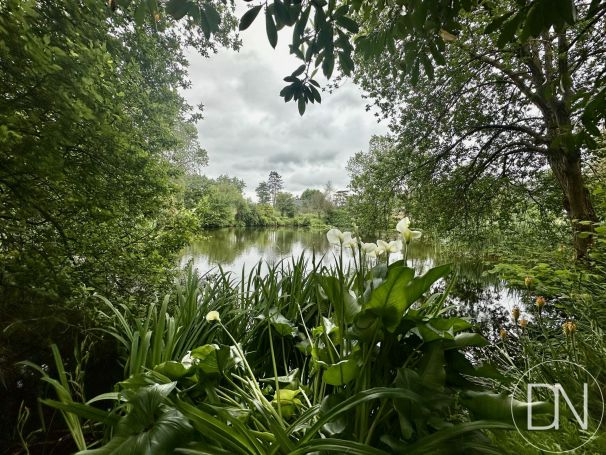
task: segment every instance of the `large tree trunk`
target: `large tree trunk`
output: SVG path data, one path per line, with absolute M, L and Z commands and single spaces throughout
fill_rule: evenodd
M 581 168 L 581 159 L 579 153 L 568 153 L 564 150 L 558 149 L 556 150 L 550 150 L 549 159 L 550 166 L 563 192 L 565 207 L 572 225 L 573 233 L 573 244 L 576 252 L 577 258 L 583 258 L 586 254 L 592 240 L 592 236 L 588 236 L 582 232 L 591 232 L 593 229 L 591 225 L 581 224 L 582 221 L 596 222 L 596 216 L 589 192 L 585 186 L 584 179 Z

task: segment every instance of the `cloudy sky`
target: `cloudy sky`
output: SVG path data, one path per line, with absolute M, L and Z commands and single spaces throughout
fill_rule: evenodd
M 298 194 L 307 187 L 322 189 L 329 180 L 336 189 L 345 189 L 348 182 L 345 166 L 349 157 L 361 150 L 366 151 L 370 137 L 374 134 L 386 133 L 386 125 L 377 123 L 372 113 L 366 111 L 360 90 L 351 82 L 346 82 L 332 94 L 322 93 L 322 104 L 309 105 L 303 117 L 299 116 L 295 102 L 285 103 L 278 93 L 284 85 L 282 79 L 301 64 L 287 52 L 291 30 L 281 30 L 276 50 L 269 45 L 265 33 L 264 18 L 261 13 L 252 26 L 241 34 L 243 45 L 239 52 L 221 49 L 218 54 L 206 59 L 193 52 L 189 54 L 192 88 L 184 93 L 190 104 L 204 103 L 204 118 L 198 125 L 200 143 L 209 153 L 209 163 L 204 174 L 214 177 L 224 173 L 245 180 L 247 196 L 254 197 L 254 190 L 259 182 L 265 180 L 272 169 L 282 175 L 286 190 Z

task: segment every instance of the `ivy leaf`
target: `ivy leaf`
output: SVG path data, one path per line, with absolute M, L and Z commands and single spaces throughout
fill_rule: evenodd
M 263 5 L 258 5 L 249 9 L 242 17 L 240 21 L 239 28 L 240 31 L 246 30 L 253 22 L 257 16 Z

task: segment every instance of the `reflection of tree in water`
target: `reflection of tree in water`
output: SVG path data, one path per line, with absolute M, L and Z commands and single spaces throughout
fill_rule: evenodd
M 239 228 L 229 228 L 206 231 L 203 238 L 191 243 L 182 253 L 185 258 L 197 258 L 202 257 L 210 264 L 219 264 L 227 266 L 233 265 L 239 259 L 244 256 L 250 257 L 251 263 L 247 266 L 252 266 L 261 259 L 272 262 L 288 257 L 292 254 L 298 254 L 304 250 L 310 252 L 314 251 L 321 256 L 330 248 L 323 232 L 305 230 L 301 229 L 261 229 Z

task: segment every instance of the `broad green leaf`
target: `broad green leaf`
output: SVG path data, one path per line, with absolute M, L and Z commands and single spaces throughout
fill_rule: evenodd
M 406 309 L 415 302 L 425 293 L 430 290 L 431 286 L 439 279 L 445 277 L 451 270 L 451 264 L 445 264 L 428 270 L 425 274 L 415 278 L 406 286 Z
M 355 316 L 360 310 L 360 306 L 357 302 L 355 296 L 351 294 L 349 290 L 337 277 L 331 276 L 324 276 L 320 278 L 320 282 L 322 289 L 325 293 L 329 301 L 333 306 L 337 315 L 337 323 L 342 317 L 347 324 L 352 322 Z
M 306 107 L 306 103 L 304 98 L 302 97 L 298 99 L 298 108 L 299 114 L 302 116 L 304 114 Z
M 258 5 L 249 9 L 242 17 L 239 24 L 239 30 L 242 31 L 247 29 L 252 23 L 255 19 L 259 13 L 263 5 Z
M 410 283 L 414 275 L 414 269 L 402 266 L 400 267 L 390 268 L 384 282 L 372 291 L 369 301 L 365 306 L 365 309 L 380 317 L 384 325 L 388 331 L 393 332 L 399 324 L 402 316 L 406 307 L 407 299 L 405 293 L 406 286 Z
M 533 415 L 550 415 L 553 411 L 553 404 L 548 402 L 534 402 L 529 404 L 514 398 L 505 394 L 500 394 L 489 392 L 466 391 L 461 398 L 462 403 L 471 410 L 476 418 L 503 422 L 513 424 L 512 414 L 516 421 L 516 423 L 526 425 L 528 410 L 531 405 Z
M 355 34 L 359 32 L 359 27 L 356 21 L 346 16 L 338 16 L 336 21 L 338 25 L 344 28 L 350 32 Z
M 218 32 L 220 27 L 219 28 L 221 21 L 221 17 L 218 11 L 216 10 L 215 6 L 210 3 L 204 3 L 203 8 L 208 21 L 209 27 L 211 32 Z
M 269 43 L 274 48 L 276 47 L 278 39 L 277 30 L 273 17 L 273 16 L 268 8 L 265 13 L 266 17 L 266 32 Z
M 154 371 L 158 372 L 168 377 L 172 380 L 178 379 L 188 375 L 189 369 L 179 362 L 173 361 L 168 361 L 160 364 L 154 367 Z M 192 372 L 189 374 L 193 374 L 193 370 Z
M 189 9 L 192 2 L 188 0 L 169 0 L 166 4 L 166 12 L 170 15 L 176 20 L 180 20 L 187 14 Z
M 344 385 L 353 380 L 357 376 L 358 372 L 357 362 L 351 358 L 347 360 L 344 360 L 330 366 L 323 374 L 323 380 L 328 384 L 338 386 Z

